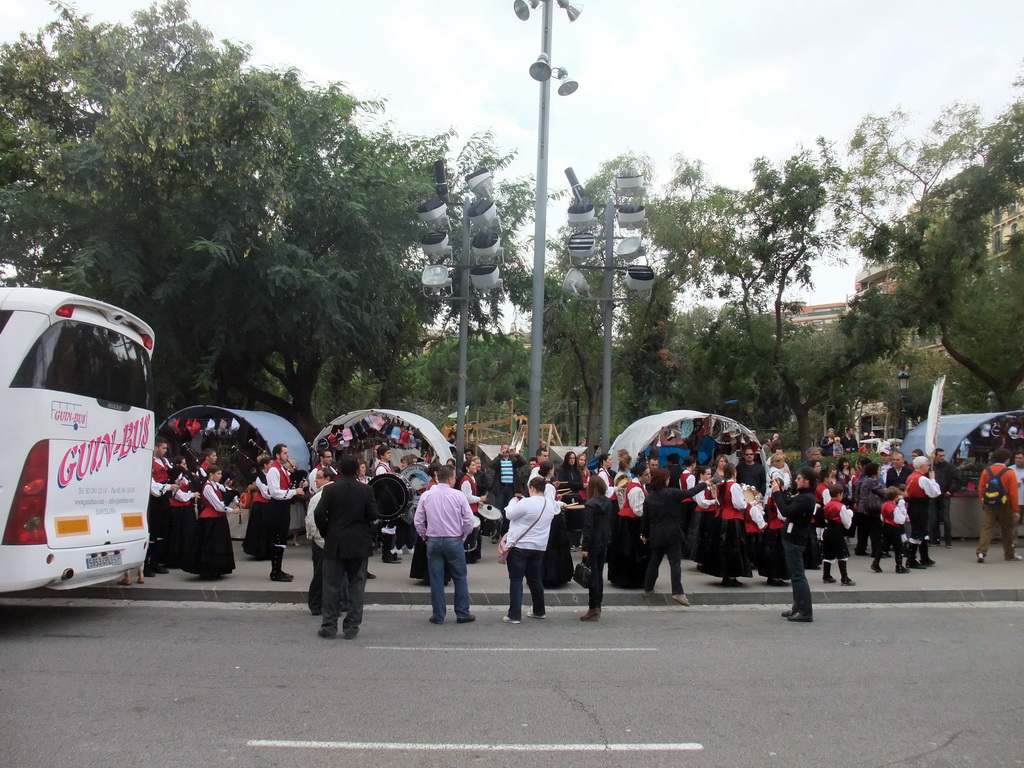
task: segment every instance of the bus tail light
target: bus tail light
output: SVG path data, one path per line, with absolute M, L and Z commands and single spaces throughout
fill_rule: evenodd
M 46 544 L 45 515 L 47 492 L 47 479 L 49 452 L 49 445 L 46 439 L 35 444 L 28 454 L 13 500 L 2 543 L 6 545 L 33 545 Z
M 62 306 L 55 310 L 55 314 L 59 317 L 66 318 L 64 319 L 70 318 L 73 316 L 75 308 L 73 304 L 67 304 Z
M 154 345 L 153 339 L 151 335 L 146 334 L 142 334 L 141 339 L 144 346 L 147 350 L 152 350 Z

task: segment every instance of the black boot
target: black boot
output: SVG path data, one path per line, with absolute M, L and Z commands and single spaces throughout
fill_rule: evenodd
M 880 555 L 876 555 L 873 560 L 871 564 L 871 570 L 876 573 L 881 573 L 883 569 L 880 566 Z
M 929 557 L 929 545 L 927 541 L 922 541 L 919 546 L 920 548 L 920 561 L 922 565 L 930 567 L 936 565 L 936 562 Z
M 920 564 L 917 559 L 918 545 L 912 543 L 909 547 L 906 563 L 906 568 L 913 569 L 923 569 L 926 567 Z
M 282 564 L 284 551 L 284 547 L 274 545 L 271 560 L 272 570 L 270 576 L 270 581 L 281 582 L 291 582 L 293 578 L 292 574 L 285 573 L 282 569 Z
M 909 569 L 903 565 L 901 556 L 897 555 L 895 561 L 896 566 L 895 571 L 898 574 L 904 574 L 909 573 Z
M 847 561 L 840 558 L 838 565 L 841 576 L 841 584 L 844 586 L 854 586 L 855 582 L 849 578 L 847 567 Z
M 823 571 L 822 575 L 822 579 L 823 583 L 830 584 L 835 583 L 836 579 L 831 576 L 831 562 L 827 561 L 823 561 L 822 566 Z

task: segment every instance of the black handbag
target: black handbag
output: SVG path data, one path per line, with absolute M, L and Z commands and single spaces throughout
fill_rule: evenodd
M 576 567 L 573 574 L 573 581 L 586 589 L 590 588 L 592 577 L 592 571 L 588 564 L 586 559 L 583 559 Z

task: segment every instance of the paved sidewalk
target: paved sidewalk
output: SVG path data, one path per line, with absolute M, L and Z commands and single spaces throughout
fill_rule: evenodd
M 894 574 L 892 559 L 883 560 L 884 574 L 871 573 L 869 557 L 851 557 L 850 572 L 856 586 L 823 585 L 820 571 L 808 572 L 815 603 L 871 603 L 1024 601 L 1024 562 L 1005 562 L 998 542 L 991 549 L 986 564 L 976 564 L 974 540 L 955 541 L 952 549 L 931 548 L 936 566 L 902 575 Z M 288 547 L 283 568 L 296 577 L 290 584 L 269 581 L 270 562 L 255 562 L 241 551 L 241 542 L 235 542 L 236 571 L 216 582 L 207 582 L 178 570 L 146 579 L 145 583 L 124 587 L 113 583 L 67 591 L 43 589 L 9 594 L 4 597 L 85 598 L 182 601 L 304 603 L 312 571 L 309 544 Z M 683 585 L 693 605 L 788 604 L 791 600 L 790 588 L 768 587 L 764 578 L 743 579 L 741 588 L 721 588 L 718 580 L 697 572 L 692 562 L 684 561 Z M 367 582 L 366 604 L 430 605 L 429 589 L 408 578 L 412 555 L 404 555 L 401 564 L 384 564 L 378 555 L 370 560 L 369 570 L 378 577 Z M 471 600 L 474 605 L 507 605 L 508 585 L 506 566 L 496 563 L 496 546 L 485 540 L 482 561 L 468 566 Z M 676 605 L 670 599 L 668 562 L 664 561 L 654 595 L 646 599 L 640 590 L 623 590 L 606 584 L 604 606 Z M 572 582 L 562 587 L 546 590 L 546 599 L 551 606 L 587 607 L 587 592 Z M 580 558 L 574 553 L 574 565 Z

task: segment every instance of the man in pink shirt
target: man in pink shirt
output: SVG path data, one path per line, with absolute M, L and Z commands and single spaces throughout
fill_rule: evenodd
M 423 493 L 418 502 L 414 520 L 416 530 L 426 543 L 432 607 L 431 623 L 443 625 L 446 614 L 444 586 L 445 566 L 449 569 L 454 586 L 454 605 L 458 624 L 473 622 L 476 617 L 469 610 L 469 596 L 464 541 L 473 529 L 474 517 L 465 494 L 454 487 L 455 477 L 453 467 L 442 466 L 437 473 L 438 484 Z

